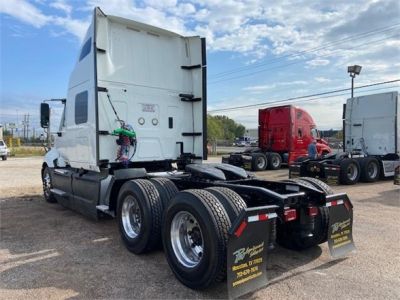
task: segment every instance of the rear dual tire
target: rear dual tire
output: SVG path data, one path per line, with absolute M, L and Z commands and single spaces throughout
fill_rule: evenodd
M 252 158 L 252 164 L 251 162 L 252 170 L 253 171 L 263 171 L 267 169 L 273 170 L 277 170 L 281 168 L 282 160 L 281 156 L 277 153 L 272 152 L 267 154 L 261 153 L 253 153 L 251 154 Z
M 266 155 L 262 153 L 253 153 L 251 154 L 252 160 L 251 164 L 252 170 L 253 171 L 263 171 L 267 168 L 268 164 L 268 161 Z
M 155 186 L 149 180 L 139 179 L 126 181 L 119 191 L 117 210 L 117 220 L 121 237 L 127 249 L 136 254 L 144 253 L 153 249 L 159 245 L 161 237 L 160 237 L 162 218 L 162 212 L 163 208 L 159 192 Z
M 269 153 L 268 158 L 268 168 L 271 170 L 277 170 L 281 168 L 282 160 L 281 156 L 277 153 Z
M 171 269 L 179 281 L 190 288 L 197 289 L 205 288 L 217 282 L 223 281 L 226 276 L 226 252 L 228 240 L 228 231 L 231 225 L 230 219 L 224 207 L 216 197 L 208 191 L 204 190 L 186 190 L 176 195 L 165 213 L 162 233 L 162 237 L 166 258 Z
M 354 159 L 348 158 L 346 158 L 341 160 L 337 163 L 340 165 L 340 170 L 339 179 L 341 184 L 350 185 L 356 184 L 359 181 L 360 177 L 360 165 L 358 161 Z
M 356 184 L 360 180 L 364 182 L 373 182 L 377 181 L 380 177 L 380 163 L 376 158 L 372 157 L 366 157 L 357 159 L 347 158 L 340 160 L 335 163 L 340 165 L 340 176 L 339 174 L 340 183 L 348 185 Z
M 361 177 L 360 176 L 361 181 L 366 182 L 374 182 L 378 180 L 380 176 L 380 164 L 378 160 L 376 158 L 372 157 L 367 157 L 360 159 L 360 163 Z

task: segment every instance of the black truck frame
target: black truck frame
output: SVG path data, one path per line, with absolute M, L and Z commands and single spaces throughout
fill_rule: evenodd
M 358 152 L 356 153 L 341 152 L 341 153 L 329 155 L 323 157 L 312 159 L 305 157 L 301 157 L 294 163 L 289 166 L 289 178 L 306 177 L 310 177 L 317 178 L 326 182 L 331 185 L 342 184 L 350 185 L 355 184 L 360 181 L 367 182 L 373 182 L 378 180 L 381 178 L 394 175 L 394 169 L 395 163 L 399 161 L 399 156 L 396 154 L 389 154 L 385 156 L 368 156 Z
M 254 148 L 249 148 L 242 152 L 235 152 L 228 154 L 222 156 L 222 163 L 230 164 L 239 167 L 252 171 L 263 171 L 267 169 L 272 170 L 277 170 L 281 168 L 282 163 L 287 163 L 287 155 L 281 154 L 275 152 L 267 151 L 262 151 L 261 148 L 256 147 Z
M 144 253 L 163 245 L 167 260 L 176 277 L 185 285 L 193 289 L 205 288 L 228 277 L 228 291 L 230 297 L 237 297 L 266 284 L 266 257 L 276 242 L 285 247 L 298 250 L 309 248 L 328 241 L 333 256 L 343 255 L 354 248 L 352 238 L 352 205 L 346 194 L 333 194 L 328 185 L 312 178 L 277 181 L 260 180 L 240 168 L 225 164 L 188 164 L 183 171 L 175 171 L 147 173 L 145 169 L 104 169 L 100 173 L 66 168 L 48 168 L 44 162 L 42 172 L 44 195 L 47 202 L 56 202 L 94 218 L 109 215 L 117 218 L 121 236 L 128 250 L 136 254 Z M 344 224 L 340 239 L 329 231 L 338 224 Z M 342 245 L 342 237 L 347 243 Z

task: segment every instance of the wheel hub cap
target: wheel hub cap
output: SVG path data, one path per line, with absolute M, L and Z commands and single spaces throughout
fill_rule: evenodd
M 133 196 L 130 195 L 125 198 L 123 203 L 121 215 L 123 227 L 125 232 L 127 236 L 131 238 L 135 238 L 139 235 L 141 227 L 141 211 L 137 201 Z
M 171 242 L 174 253 L 179 262 L 186 267 L 192 268 L 198 265 L 203 255 L 204 242 L 200 226 L 199 226 L 198 222 L 194 216 L 188 212 L 184 211 L 179 211 L 174 217 L 171 223 L 171 227 L 170 231 L 171 235 Z

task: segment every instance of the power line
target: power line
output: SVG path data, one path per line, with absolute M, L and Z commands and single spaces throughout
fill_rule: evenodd
M 289 103 L 305 102 L 319 100 L 323 99 L 330 98 L 338 97 L 348 95 L 347 91 L 346 93 L 337 94 L 333 95 L 329 95 L 320 97 L 312 98 L 304 100 L 294 100 Z M 373 89 L 369 89 L 361 92 L 362 94 L 359 96 L 364 96 L 366 92 L 367 93 L 374 91 L 391 89 L 400 87 L 400 85 L 393 85 L 395 86 L 377 88 Z M 271 102 L 265 107 L 271 107 L 269 104 L 274 105 L 279 104 L 284 102 L 288 102 L 283 100 L 282 102 Z M 243 116 L 249 116 L 254 115 L 251 113 L 249 114 Z
M 227 111 L 246 108 L 256 107 L 266 105 L 276 104 L 295 100 L 305 99 L 313 97 L 321 96 L 336 93 L 347 91 L 351 90 L 351 88 L 346 88 L 344 89 L 340 89 L 314 94 L 302 96 L 287 98 L 288 99 L 277 100 L 269 102 L 265 102 L 256 104 L 252 104 L 248 105 L 240 106 L 225 108 L 208 111 L 210 113 L 218 112 L 223 111 Z M 386 81 L 355 87 L 354 88 L 354 89 L 358 89 L 375 86 L 391 83 L 398 82 L 400 81 L 400 79 L 396 79 L 394 80 Z
M 269 64 L 288 58 L 295 57 L 325 49 L 338 44 L 367 37 L 373 35 L 384 32 L 388 31 L 392 31 L 396 27 L 400 25 L 399 23 L 393 25 L 377 28 L 373 30 L 361 33 L 337 40 L 326 43 L 322 46 L 310 48 L 296 53 L 288 54 L 280 56 L 262 63 L 250 65 L 251 66 L 244 66 L 228 70 L 218 73 L 209 75 L 211 77 L 224 77 L 231 74 L 244 71 L 248 69 L 258 68 L 265 65 Z
M 331 98 L 348 95 L 347 91 L 346 93 L 342 93 L 338 94 L 325 96 L 313 98 L 302 100 L 300 100 L 302 99 L 291 101 L 295 103 L 297 102 L 301 102 L 318 100 L 327 98 Z M 395 86 L 384 87 L 372 89 L 370 89 L 360 92 L 361 93 L 367 93 L 373 91 L 383 90 L 395 88 L 400 87 L 400 85 L 393 85 Z M 271 103 L 274 104 L 276 103 Z
M 268 71 L 285 67 L 296 64 L 303 63 L 303 61 L 297 61 L 290 63 L 270 68 L 260 70 L 245 74 L 232 77 L 218 80 L 209 82 L 209 84 L 214 84 L 226 81 L 228 81 L 241 78 L 250 76 L 267 71 Z M 324 57 L 329 56 L 337 52 L 347 50 L 351 50 L 367 45 L 380 42 L 384 40 L 390 39 L 398 35 L 399 34 L 395 34 L 395 35 L 380 39 L 371 41 L 361 44 L 355 46 L 350 48 L 344 49 L 340 49 L 336 50 L 324 55 L 317 56 L 316 58 Z M 378 47 L 378 44 L 374 45 Z

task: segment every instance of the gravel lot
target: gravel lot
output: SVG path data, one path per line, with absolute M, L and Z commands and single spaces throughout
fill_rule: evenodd
M 63 208 L 59 205 L 45 203 L 41 196 L 40 170 L 42 158 L 11 158 L 0 163 L 0 206 L 1 210 L 0 219 L 0 299 L 35 298 L 57 299 L 74 298 L 160 298 L 164 299 L 187 298 L 227 298 L 226 286 L 222 284 L 202 292 L 189 290 L 176 280 L 169 268 L 162 251 L 157 251 L 147 255 L 137 256 L 127 251 L 122 244 L 114 220 L 91 221 L 75 212 Z M 327 244 L 302 252 L 296 252 L 278 248 L 270 257 L 269 283 L 267 287 L 247 296 L 251 298 L 270 299 L 400 299 L 400 189 L 390 180 L 377 183 L 333 187 L 338 192 L 347 192 L 354 205 L 354 235 L 357 251 L 345 258 L 336 260 L 329 258 Z M 287 179 L 287 170 L 257 173 L 261 178 Z

